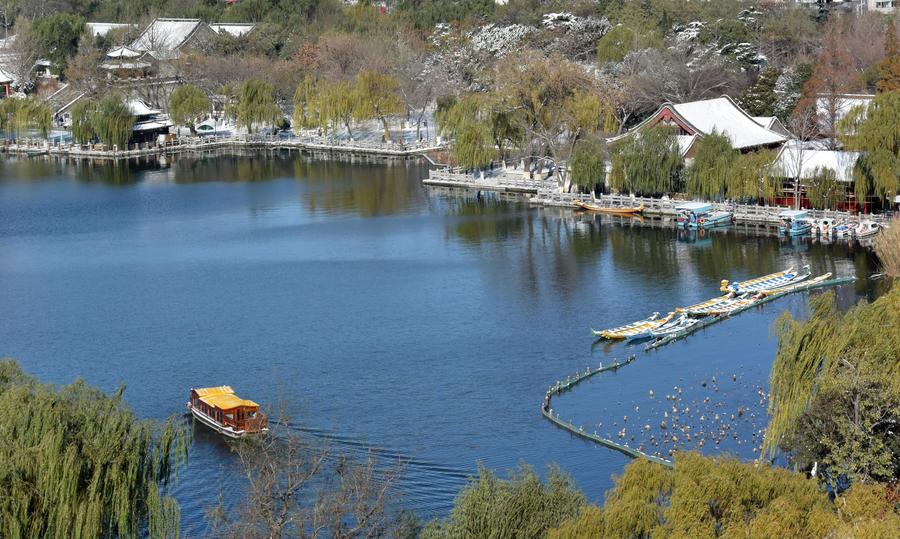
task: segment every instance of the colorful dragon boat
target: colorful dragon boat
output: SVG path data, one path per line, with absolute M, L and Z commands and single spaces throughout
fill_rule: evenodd
M 618 340 L 627 339 L 649 332 L 650 330 L 658 328 L 670 320 L 675 316 L 675 312 L 670 312 L 667 316 L 660 318 L 660 313 L 655 312 L 648 318 L 625 325 L 604 330 L 591 330 L 595 337 L 611 340 Z
M 810 269 L 808 265 L 803 268 L 802 273 L 796 271 L 792 268 L 779 272 L 749 280 L 740 282 L 730 283 L 727 279 L 721 282 L 720 291 L 733 294 L 742 294 L 748 292 L 759 292 L 779 288 L 805 280 L 810 276 Z

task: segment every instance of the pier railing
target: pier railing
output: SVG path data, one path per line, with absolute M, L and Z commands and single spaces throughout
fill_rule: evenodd
M 414 156 L 430 151 L 444 149 L 443 144 L 432 141 L 415 141 L 408 143 L 382 142 L 361 140 L 355 141 L 313 136 L 296 136 L 239 134 L 235 135 L 208 135 L 183 137 L 167 141 L 132 144 L 125 148 L 95 144 L 81 144 L 32 138 L 0 141 L 0 151 L 30 155 L 42 154 L 92 158 L 112 158 L 116 159 L 194 151 L 204 151 L 221 148 L 255 148 L 292 149 L 391 156 Z

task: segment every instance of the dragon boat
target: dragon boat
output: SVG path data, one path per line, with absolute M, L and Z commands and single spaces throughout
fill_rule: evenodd
M 792 268 L 779 272 L 745 281 L 732 283 L 727 280 L 721 282 L 720 290 L 727 293 L 738 294 L 749 292 L 757 292 L 779 288 L 805 280 L 810 276 L 810 271 L 809 266 L 805 266 L 802 273 L 796 271 Z
M 669 313 L 667 316 L 660 318 L 660 313 L 655 312 L 648 318 L 625 325 L 604 330 L 591 330 L 594 336 L 610 340 L 617 340 L 628 339 L 644 333 L 661 326 L 670 320 L 676 313 Z
M 652 337 L 655 338 L 661 337 L 686 330 L 700 321 L 698 319 L 692 318 L 683 313 L 681 315 L 657 328 L 650 331 Z
M 709 315 L 727 315 L 756 303 L 765 295 L 761 292 L 756 294 L 744 294 L 740 296 L 732 298 L 716 306 L 709 308 L 705 313 Z
M 709 314 L 709 310 L 717 307 L 736 297 L 734 293 L 729 293 L 715 298 L 714 298 L 689 306 L 676 308 L 676 312 L 683 313 L 693 317 L 701 317 Z

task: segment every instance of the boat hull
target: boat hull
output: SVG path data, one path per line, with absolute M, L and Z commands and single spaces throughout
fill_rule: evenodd
M 615 215 L 633 215 L 642 213 L 644 209 L 644 205 L 642 204 L 637 207 L 629 207 L 617 208 L 598 206 L 579 201 L 575 201 L 575 205 L 580 208 L 587 211 Z
M 192 406 L 189 402 L 187 406 L 193 417 L 199 422 L 213 430 L 230 438 L 237 439 L 258 434 L 264 434 L 268 432 L 268 428 L 264 428 L 258 431 L 254 431 L 236 430 L 229 426 L 220 424 L 215 420 Z

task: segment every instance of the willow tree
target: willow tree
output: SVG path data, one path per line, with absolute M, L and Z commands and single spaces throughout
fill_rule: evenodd
M 780 446 L 800 468 L 811 468 L 815 462 L 827 481 L 833 484 L 844 478 L 862 481 L 895 481 L 900 474 L 900 444 L 896 436 L 896 426 L 900 421 L 900 341 L 896 328 L 900 327 L 900 287 L 896 286 L 871 304 L 863 303 L 842 315 L 836 307 L 834 294 L 830 292 L 813 299 L 808 320 L 799 322 L 786 313 L 777 322 L 779 344 L 770 379 L 771 393 L 769 404 L 770 420 L 762 447 L 764 454 L 772 457 Z
M 699 140 L 696 155 L 686 174 L 686 192 L 692 196 L 710 200 L 721 200 L 725 195 L 728 179 L 735 169 L 740 156 L 738 152 L 732 148 L 730 141 L 726 136 L 714 131 Z
M 770 201 L 780 194 L 782 189 L 781 176 L 781 171 L 777 170 L 773 163 L 775 158 L 774 152 L 770 150 L 760 150 L 739 155 L 726 179 L 725 191 L 728 198 L 741 201 Z
M 487 93 L 468 94 L 450 103 L 446 103 L 435 113 L 439 131 L 446 137 L 452 139 L 451 150 L 455 162 L 467 168 L 478 168 L 488 165 L 495 157 L 504 158 L 506 153 L 505 148 L 512 144 L 518 144 L 521 139 L 521 133 L 513 111 L 508 110 L 495 94 Z
M 542 538 L 547 530 L 560 525 L 569 518 L 575 517 L 586 502 L 584 496 L 575 486 L 571 479 L 556 468 L 550 468 L 545 485 L 532 468 L 523 466 L 508 480 L 501 479 L 485 468 L 480 468 L 478 475 L 458 495 L 454 503 L 454 507 L 448 519 L 433 522 L 422 531 L 421 538 L 426 539 L 452 539 L 464 537 L 487 537 L 499 539 L 528 538 Z
M 236 103 L 232 104 L 229 111 L 231 116 L 237 120 L 238 125 L 243 126 L 252 134 L 254 125 L 263 124 L 276 125 L 282 117 L 282 111 L 275 102 L 273 86 L 268 82 L 257 79 L 249 79 L 240 84 L 237 90 Z
M 189 84 L 178 86 L 172 93 L 169 100 L 169 113 L 172 120 L 175 124 L 180 125 L 187 126 L 190 130 L 192 134 L 196 133 L 196 124 L 199 123 L 204 116 L 209 113 L 211 106 L 209 98 L 205 92 L 196 86 Z
M 121 94 L 111 93 L 98 102 L 92 116 L 93 129 L 100 140 L 108 146 L 126 147 L 131 136 L 135 118 Z
M 35 130 L 39 132 L 42 137 L 46 138 L 52 125 L 52 110 L 47 103 L 34 97 L 29 97 L 22 99 L 10 98 L 0 101 L 0 126 L 6 133 L 8 138 L 14 137 L 18 138 L 22 131 Z
M 344 126 L 350 139 L 353 139 L 352 127 L 355 120 L 359 119 L 363 114 L 357 86 L 349 81 L 341 81 L 334 83 L 320 83 L 311 96 L 308 106 L 311 118 L 314 118 L 318 126 L 326 132 L 330 129 L 335 132 L 340 125 Z
M 674 130 L 664 127 L 648 127 L 617 142 L 611 149 L 611 169 L 609 183 L 612 188 L 623 193 L 631 193 L 641 196 L 655 196 L 679 192 L 682 183 L 681 179 L 684 162 Z
M 579 142 L 575 147 L 570 162 L 572 183 L 580 189 L 592 192 L 598 186 L 602 186 L 605 182 L 606 170 L 605 147 L 598 139 L 586 139 Z
M 0 408 L 16 412 L 0 414 L 0 432 L 5 433 L 0 453 L 0 537 L 88 538 L 107 537 L 135 538 L 146 534 L 152 537 L 178 537 L 180 514 L 177 503 L 165 494 L 166 486 L 186 460 L 187 430 L 170 420 L 161 428 L 146 421 L 138 420 L 122 400 L 123 388 L 110 396 L 79 381 L 61 388 L 41 384 L 21 371 L 15 360 L 0 360 Z
M 359 73 L 356 80 L 358 104 L 357 118 L 362 119 L 378 119 L 383 125 L 385 142 L 392 141 L 388 120 L 389 116 L 403 113 L 405 109 L 404 104 L 399 92 L 400 86 L 396 79 L 388 75 L 369 70 Z
M 892 91 L 879 94 L 866 106 L 855 107 L 839 124 L 842 140 L 848 150 L 856 150 L 864 153 L 854 169 L 854 177 L 857 200 L 864 200 L 869 191 L 879 198 L 886 200 L 895 196 L 900 190 L 900 124 L 897 120 L 900 116 L 900 92 Z
M 89 99 L 84 99 L 78 101 L 72 108 L 70 112 L 71 116 L 71 129 L 73 140 L 78 144 L 84 144 L 89 143 L 94 140 L 97 134 L 94 128 L 94 117 L 96 110 L 96 103 Z
M 292 119 L 292 123 L 295 128 L 309 128 L 318 126 L 310 110 L 310 103 L 315 96 L 318 85 L 316 79 L 307 74 L 300 82 L 295 90 L 292 100 L 294 108 Z
M 830 209 L 836 206 L 840 201 L 844 193 L 844 189 L 841 183 L 837 179 L 836 173 L 833 169 L 825 167 L 816 167 L 811 176 L 805 179 L 805 184 L 807 197 L 813 208 L 820 209 Z
M 550 57 L 534 52 L 526 52 L 507 59 L 499 71 L 495 95 L 507 110 L 515 113 L 513 118 L 522 139 L 521 148 L 526 159 L 545 165 L 555 174 L 560 188 L 567 191 L 570 186 L 568 162 L 579 140 L 616 129 L 615 107 L 596 90 L 596 82 L 583 67 L 560 57 Z

